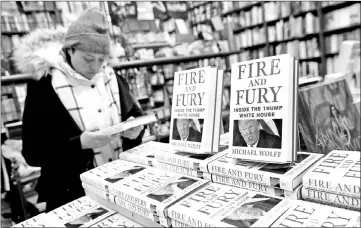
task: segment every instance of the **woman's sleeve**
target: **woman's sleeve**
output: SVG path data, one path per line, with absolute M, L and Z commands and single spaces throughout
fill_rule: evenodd
M 43 90 L 38 86 L 38 82 L 33 82 L 29 82 L 27 88 L 27 94 L 25 102 L 25 106 L 23 116 L 22 134 L 23 148 L 22 153 L 27 163 L 32 166 L 42 166 L 46 163 L 49 163 L 60 168 L 64 168 L 64 163 L 69 167 L 74 167 L 79 166 L 81 160 L 87 159 L 92 156 L 93 151 L 81 149 L 80 134 L 73 137 L 69 138 L 62 134 L 60 129 L 55 129 L 52 123 L 51 119 L 54 118 L 53 122 L 57 121 L 57 116 L 49 117 L 49 112 L 45 112 L 48 107 L 45 107 L 44 98 Z

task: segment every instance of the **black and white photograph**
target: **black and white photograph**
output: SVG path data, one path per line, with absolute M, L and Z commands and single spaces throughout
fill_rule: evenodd
M 175 140 L 185 141 L 194 142 L 202 142 L 203 128 L 204 119 L 183 119 L 177 118 L 179 119 L 174 119 L 174 123 L 172 135 L 172 139 Z
M 282 145 L 282 119 L 243 119 L 241 120 L 235 120 L 234 123 L 233 146 L 245 147 L 264 148 L 281 149 Z
M 88 204 L 79 201 L 82 197 L 90 198 L 106 208 L 121 196 L 125 214 L 131 213 L 135 220 L 142 216 L 151 218 L 139 224 L 145 227 L 172 226 L 167 210 L 173 206 L 161 207 L 174 199 L 180 202 L 205 184 L 215 184 L 227 188 L 247 187 L 258 194 L 264 193 L 305 201 L 301 193 L 305 185 L 304 177 L 310 175 L 307 183 L 319 186 L 323 194 L 333 194 L 344 201 L 344 206 L 352 201 L 344 196 L 360 199 L 360 162 L 350 163 L 349 157 L 342 161 L 330 180 L 318 179 L 312 182 L 313 168 L 320 159 L 336 152 L 343 156 L 347 152 L 361 154 L 361 119 L 360 115 L 361 85 L 360 43 L 361 39 L 361 1 L 200 1 L 196 0 L 178 1 L 95 1 L 36 1 L 0 0 L 1 18 L 1 84 L 0 120 L 1 128 L 0 168 L 1 208 L 1 227 L 7 228 L 26 225 L 59 226 L 50 217 L 54 211 L 74 201 L 83 212 Z M 238 226 L 250 226 L 265 210 L 252 204 L 234 213 L 245 216 L 240 220 L 230 215 L 227 221 Z M 62 216 L 61 223 L 71 227 L 78 227 L 92 218 L 84 215 L 89 208 L 84 212 Z M 174 212 L 185 218 L 196 211 L 193 204 L 187 210 Z M 217 214 L 233 211 L 240 203 L 233 207 L 212 209 Z M 360 219 L 352 220 L 344 227 L 360 227 Z M 313 202 L 339 208 L 324 197 L 323 201 Z M 201 223 L 188 224 L 184 221 L 176 221 L 178 225 L 194 227 Z M 203 216 L 214 228 L 224 215 L 216 221 Z M 112 221 L 106 220 L 109 227 L 116 226 Z M 323 167 L 321 171 L 329 172 L 330 167 Z M 274 189 L 284 189 L 284 195 Z M 152 212 L 160 218 L 152 219 Z
M 261 218 L 282 200 L 275 198 L 270 197 L 266 199 L 264 195 L 258 195 L 258 194 L 253 197 L 249 199 L 243 204 L 231 213 L 226 216 L 226 217 L 221 221 L 237 227 L 250 227 Z

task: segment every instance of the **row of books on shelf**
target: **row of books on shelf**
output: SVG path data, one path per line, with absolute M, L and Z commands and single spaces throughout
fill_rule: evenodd
M 305 2 L 274 2 L 270 1 L 272 2 L 267 2 L 264 4 L 265 12 L 265 21 L 272 21 L 285 18 L 289 16 L 296 15 L 302 12 L 306 12 L 314 10 L 317 8 L 316 2 L 309 2 L 311 1 Z
M 325 37 L 325 48 L 327 51 L 326 55 L 329 53 L 336 53 L 340 51 L 340 48 L 343 41 L 348 40 L 360 40 L 361 29 L 359 28 L 352 31 L 347 32 L 338 34 L 334 34 Z
M 188 12 L 188 19 L 191 23 L 191 25 L 195 25 L 200 22 L 205 22 L 203 21 L 209 20 L 213 17 L 221 14 L 221 2 L 215 2 L 217 1 L 213 2 L 209 2 L 209 3 L 199 7 L 195 8 L 192 10 Z
M 346 27 L 355 24 L 360 24 L 361 17 L 360 19 L 360 17 L 361 3 L 356 3 L 355 1 L 355 4 L 353 4 L 347 7 L 333 11 L 330 12 L 325 15 L 325 31 L 331 30 L 334 29 Z
M 228 150 L 212 155 L 202 156 L 173 151 L 167 143 L 149 142 L 120 154 L 120 159 L 95 168 L 80 175 L 83 187 L 88 196 L 82 197 L 45 214 L 39 215 L 15 226 L 16 227 L 47 225 L 51 227 L 73 225 L 92 227 L 108 226 L 124 219 L 124 224 L 132 222 L 110 209 L 117 207 L 119 212 L 129 211 L 164 227 L 269 227 L 285 226 L 290 227 L 322 227 L 332 225 L 337 226 L 360 227 L 360 160 L 358 151 L 333 151 L 326 155 L 303 152 L 299 152 L 297 162 L 292 165 L 283 166 L 251 162 L 227 157 Z
M 261 25 L 263 22 L 262 6 L 256 6 L 252 8 L 251 11 L 241 11 L 240 13 L 236 14 L 234 14 L 231 16 L 232 20 L 232 28 L 235 30 L 240 28 L 244 28 L 255 25 Z
M 36 28 L 52 28 L 56 27 L 57 24 L 61 24 L 61 22 L 57 20 L 55 14 L 48 12 L 35 12 L 31 14 L 5 15 L 7 14 L 5 14 L 1 16 L 2 22 L 2 32 L 28 32 L 33 30 Z

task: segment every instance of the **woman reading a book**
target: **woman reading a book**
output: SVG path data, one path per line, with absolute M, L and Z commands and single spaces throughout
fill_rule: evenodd
M 15 51 L 14 56 L 18 68 L 24 73 L 30 74 L 34 80 L 28 83 L 22 130 L 23 138 L 23 155 L 29 165 L 41 167 L 41 175 L 37 188 L 39 195 L 38 201 L 47 203 L 47 212 L 84 195 L 79 175 L 93 167 L 119 158 L 119 153 L 140 144 L 144 133 L 144 126 L 134 128 L 120 134 L 109 136 L 97 131 L 129 119 L 141 116 L 142 112 L 135 103 L 130 93 L 127 83 L 106 65 L 110 47 L 110 39 L 108 25 L 105 14 L 96 8 L 91 8 L 84 11 L 77 20 L 73 21 L 66 31 L 62 28 L 35 30 L 25 37 Z

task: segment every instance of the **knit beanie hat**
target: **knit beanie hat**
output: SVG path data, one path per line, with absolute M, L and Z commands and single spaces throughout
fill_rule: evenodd
M 101 11 L 97 8 L 92 7 L 92 8 L 87 9 L 80 15 L 78 19 L 73 22 L 69 27 L 65 36 L 64 44 L 64 48 L 69 48 L 73 47 L 80 50 L 85 51 L 101 54 L 109 54 L 110 44 L 110 37 L 108 33 L 108 23 L 106 19 L 106 15 Z

